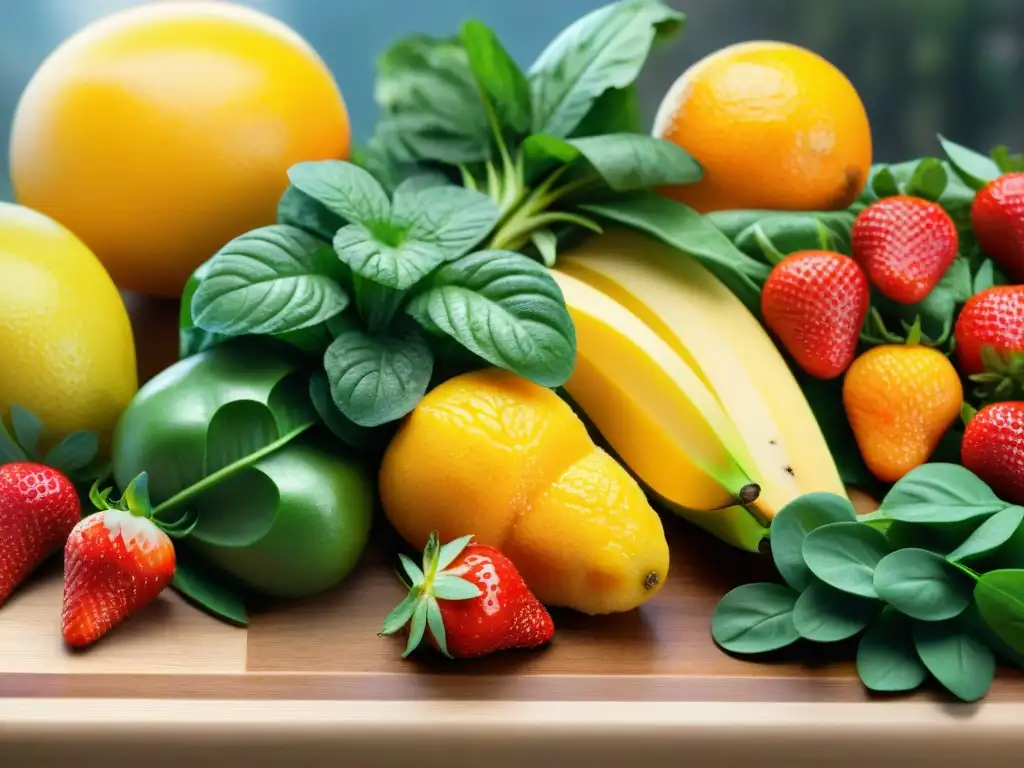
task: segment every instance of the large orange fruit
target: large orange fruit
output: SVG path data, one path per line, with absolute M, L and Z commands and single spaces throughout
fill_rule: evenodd
M 776 42 L 750 42 L 729 46 L 696 62 L 668 90 L 655 117 L 654 134 L 682 146 L 704 166 L 704 177 L 699 183 L 662 190 L 668 195 L 703 212 L 730 209 L 825 210 L 848 207 L 861 192 L 873 158 L 870 128 L 864 105 L 851 83 L 835 66 L 813 52 L 791 44 Z
M 192 270 L 234 236 L 274 221 L 277 201 L 288 184 L 286 169 L 298 161 L 349 157 L 350 129 L 346 106 L 330 71 L 309 44 L 285 24 L 254 10 L 222 2 L 155 2 L 108 16 L 69 38 L 44 61 L 24 91 L 15 114 L 10 148 L 13 183 L 17 201 L 52 217 L 75 233 L 99 258 L 120 287 L 156 295 L 177 297 Z

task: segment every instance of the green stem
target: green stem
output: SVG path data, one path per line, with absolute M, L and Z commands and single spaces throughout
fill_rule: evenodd
M 386 333 L 393 317 L 401 307 L 406 295 L 406 291 L 397 290 L 366 279 L 354 273 L 353 279 L 358 309 L 369 333 Z
M 950 564 L 956 568 L 969 576 L 976 582 L 980 580 L 980 575 L 970 568 L 962 564 L 962 563 L 950 561 Z
M 542 217 L 550 215 L 547 210 L 556 203 L 573 193 L 586 188 L 598 181 L 598 177 L 585 177 L 553 189 L 552 187 L 566 170 L 568 166 L 561 166 L 556 169 L 539 185 L 535 188 L 504 222 L 500 224 L 488 247 L 495 249 L 517 250 L 527 241 L 530 233 L 544 225 Z M 577 220 L 572 222 L 586 226 Z M 588 226 L 592 231 L 594 226 Z
M 262 458 L 272 453 L 290 442 L 315 425 L 316 421 L 311 420 L 298 426 L 268 445 L 226 466 L 179 492 L 153 509 L 153 515 L 158 515 L 188 502 L 205 492 L 236 472 L 252 465 Z

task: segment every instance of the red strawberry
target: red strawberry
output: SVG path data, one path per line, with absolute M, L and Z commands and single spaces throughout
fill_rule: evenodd
M 956 226 L 946 211 L 937 203 L 911 196 L 894 196 L 884 198 L 872 204 L 859 213 L 854 222 L 851 235 L 852 256 L 864 269 L 870 281 L 885 296 L 895 302 L 913 304 L 922 301 L 938 283 L 957 255 L 960 242 Z
M 827 251 L 802 251 L 791 254 L 775 265 L 765 283 L 761 298 L 762 315 L 765 323 L 801 368 L 818 379 L 832 379 L 842 374 L 853 361 L 857 347 L 859 335 L 869 308 L 870 288 L 863 270 L 848 256 Z
M 81 505 L 72 481 L 59 471 L 35 462 L 18 462 L 0 466 L 0 606 L 30 572 L 64 545 L 72 529 L 81 518 Z
M 1013 282 L 1024 283 L 1024 171 L 1005 174 L 990 182 L 978 192 L 972 204 L 971 213 L 972 226 L 977 240 L 981 247 L 1003 270 Z
M 130 615 L 154 600 L 172 580 L 176 563 L 175 552 L 170 538 L 147 517 L 119 509 L 105 509 L 85 518 L 73 528 L 65 548 L 65 577 L 62 622 L 62 633 L 66 643 L 74 647 L 89 646 Z
M 412 583 L 409 594 L 385 619 L 381 635 L 393 635 L 408 623 L 409 637 L 403 657 L 407 656 L 418 646 L 425 634 L 433 646 L 449 657 L 462 659 L 482 656 L 501 650 L 536 647 L 550 641 L 554 633 L 554 624 L 548 612 L 528 588 L 513 563 L 494 547 L 477 544 L 470 535 L 454 540 L 440 548 L 436 532 L 430 535 L 423 554 L 422 571 L 409 558 L 402 556 L 402 564 Z
M 961 372 L 966 375 L 981 374 L 993 366 L 986 366 L 986 358 L 997 367 L 1009 367 L 1013 357 L 1017 355 L 1024 357 L 1024 286 L 994 286 L 975 294 L 965 304 L 958 317 L 954 330 L 956 352 Z M 981 352 L 986 347 L 991 347 L 994 355 Z
M 963 465 L 988 484 L 999 497 L 1005 501 L 1019 505 L 1024 504 L 1024 401 L 995 403 L 985 406 L 974 415 L 967 424 L 961 446 L 961 460 Z

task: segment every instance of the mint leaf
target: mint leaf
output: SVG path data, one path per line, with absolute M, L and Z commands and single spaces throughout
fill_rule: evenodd
M 433 358 L 429 347 L 418 332 L 411 331 L 399 336 L 365 333 L 357 329 L 340 334 L 328 349 L 323 360 L 333 401 L 344 416 L 359 426 L 372 427 L 396 420 L 411 412 L 426 392 L 432 372 Z
M 617 191 L 631 191 L 666 185 L 695 183 L 704 175 L 701 166 L 682 148 L 668 141 L 655 137 L 638 134 L 620 133 L 569 140 L 568 143 L 577 149 L 610 187 Z
M 296 227 L 329 242 L 340 227 L 345 225 L 346 221 L 317 200 L 289 184 L 279 201 L 277 211 L 277 223 Z
M 489 197 L 479 192 L 450 184 L 425 186 L 418 176 L 402 183 L 395 191 L 393 198 L 392 224 L 406 229 L 406 238 L 434 244 L 444 251 L 445 260 L 450 260 L 463 255 L 475 246 L 493 230 L 500 217 L 500 210 Z
M 999 177 L 1001 173 L 999 166 L 991 158 L 962 146 L 939 135 L 939 141 L 951 164 L 963 181 L 972 189 L 979 190 L 989 182 Z
M 374 283 L 398 290 L 408 289 L 428 274 L 445 260 L 445 252 L 438 246 L 432 243 L 414 240 L 401 241 L 405 235 L 397 235 L 399 242 L 393 245 L 378 237 L 364 224 L 350 224 L 338 231 L 333 243 L 336 254 L 353 272 Z
M 593 11 L 566 28 L 545 48 L 528 72 L 533 104 L 533 133 L 546 133 L 561 138 L 570 136 L 603 93 L 613 88 L 627 88 L 636 80 L 656 39 L 669 37 L 681 28 L 685 16 L 656 0 L 622 0 Z
M 288 177 L 294 187 L 322 204 L 329 210 L 348 221 L 365 223 L 386 221 L 390 214 L 390 203 L 384 189 L 368 171 L 349 162 L 333 160 L 300 162 L 288 169 Z
M 516 140 L 529 133 L 532 120 L 530 88 L 525 75 L 503 46 L 493 31 L 480 21 L 471 20 L 462 25 L 461 38 L 467 54 L 470 69 L 485 100 L 493 113 L 499 129 Z
M 543 386 L 552 387 L 561 386 L 571 374 L 575 361 L 575 331 L 560 289 L 544 267 L 528 257 L 510 251 L 481 251 L 464 256 L 443 266 L 433 275 L 430 286 L 407 304 L 406 311 L 427 330 L 450 336 L 467 349 L 493 365 L 509 370 Z
M 339 284 L 341 269 L 329 246 L 307 232 L 285 225 L 272 225 L 248 232 L 229 242 L 211 259 L 205 273 L 192 298 L 191 313 L 196 325 L 204 330 L 229 335 L 278 333 L 310 327 L 337 315 L 347 307 L 350 299 Z

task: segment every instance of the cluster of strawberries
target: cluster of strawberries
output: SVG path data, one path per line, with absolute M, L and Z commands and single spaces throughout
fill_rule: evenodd
M 0 465 L 0 606 L 35 568 L 64 548 L 64 590 L 61 634 L 68 645 L 75 648 L 91 645 L 120 622 L 156 598 L 172 580 L 176 562 L 173 544 L 167 534 L 146 516 L 131 510 L 109 507 L 82 518 L 81 500 L 73 483 L 63 472 L 30 460 Z M 100 495 L 106 507 L 106 495 Z
M 887 196 L 866 207 L 856 217 L 851 234 L 851 256 L 828 251 L 803 251 L 789 255 L 774 266 L 762 293 L 762 314 L 767 327 L 804 372 L 824 381 L 843 375 L 843 403 L 861 453 L 870 471 L 881 480 L 890 483 L 929 459 L 952 423 L 962 414 L 969 417 L 961 447 L 961 462 L 1009 501 L 1024 504 L 1024 402 L 1010 399 L 1024 376 L 1024 172 L 1001 175 L 978 192 L 971 206 L 971 225 L 978 244 L 1013 284 L 988 287 L 970 296 L 959 313 L 952 333 L 956 365 L 933 345 L 923 344 L 917 327 L 911 328 L 905 343 L 878 344 L 859 354 L 861 334 L 871 308 L 871 287 L 891 302 L 912 306 L 927 299 L 956 259 L 961 244 L 957 228 L 947 211 L 937 203 L 909 195 Z M 964 379 L 985 385 L 991 400 L 978 413 L 964 406 Z

